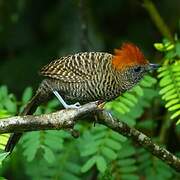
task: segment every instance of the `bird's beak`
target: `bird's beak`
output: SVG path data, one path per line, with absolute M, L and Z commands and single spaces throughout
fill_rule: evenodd
M 149 70 L 152 71 L 157 69 L 161 66 L 160 65 L 156 64 L 151 64 L 150 62 L 149 66 Z

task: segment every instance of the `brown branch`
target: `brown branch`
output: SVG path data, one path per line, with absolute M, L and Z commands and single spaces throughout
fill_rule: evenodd
M 21 116 L 10 117 L 5 119 L 1 119 L 0 124 L 0 133 L 6 133 L 19 132 L 41 130 L 66 129 L 73 128 L 74 124 L 75 124 L 77 119 L 82 116 L 87 114 L 96 113 L 98 118 L 98 123 L 102 124 L 123 135 L 127 137 L 140 144 L 152 154 L 162 160 L 167 164 L 180 173 L 180 159 L 165 149 L 156 144 L 152 142 L 150 138 L 134 128 L 130 127 L 125 123 L 117 119 L 113 118 L 105 111 L 99 110 L 97 102 L 93 102 L 82 106 L 78 109 L 73 109 L 63 110 L 53 113 L 36 116 L 35 115 Z

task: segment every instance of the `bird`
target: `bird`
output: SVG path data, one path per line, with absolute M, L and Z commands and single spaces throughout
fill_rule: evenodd
M 51 97 L 52 94 L 54 94 L 63 106 L 65 109 L 72 108 L 78 108 L 85 103 L 100 100 L 98 101 L 106 102 L 110 101 L 116 98 L 136 85 L 143 77 L 146 73 L 155 69 L 159 66 L 159 65 L 150 63 L 145 57 L 141 50 L 134 44 L 129 42 L 127 42 L 122 44 L 122 46 L 114 51 L 114 55 L 106 52 L 84 52 L 78 53 L 71 55 L 65 56 L 51 62 L 43 67 L 39 72 L 44 78 L 44 79 L 40 84 L 34 96 L 26 106 L 23 111 L 20 115 L 26 115 L 33 114 L 37 107 L 41 104 L 48 101 Z M 6 146 L 5 151 L 12 152 L 12 151 L 22 135 L 22 133 L 15 133 L 11 135 Z M 72 102 L 76 102 L 73 105 Z

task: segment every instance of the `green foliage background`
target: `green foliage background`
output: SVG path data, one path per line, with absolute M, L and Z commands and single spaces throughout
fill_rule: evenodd
M 131 41 L 139 45 L 151 62 L 158 63 L 162 65 L 157 72 L 146 76 L 138 85 L 115 100 L 106 104 L 106 109 L 121 120 L 135 127 L 149 136 L 157 143 L 163 146 L 178 156 L 180 153 L 180 125 L 176 125 L 180 120 L 180 42 L 178 38 L 179 29 L 178 24 L 180 15 L 179 12 L 178 0 L 173 0 L 174 3 L 166 0 L 162 2 L 158 1 L 153 1 L 168 24 L 171 31 L 175 33 L 174 42 L 171 42 L 162 36 L 151 21 L 149 16 L 145 10 L 140 6 L 141 1 L 129 1 L 121 0 L 103 1 L 88 0 L 85 7 L 86 20 L 88 23 L 88 46 L 85 48 L 91 51 L 101 51 L 112 52 L 114 47 L 119 47 L 122 41 Z M 62 180 L 77 179 L 106 179 L 110 180 L 157 179 L 162 180 L 175 179 L 179 179 L 180 175 L 174 171 L 164 163 L 130 140 L 102 125 L 94 125 L 82 119 L 75 127 L 80 133 L 80 137 L 76 140 L 66 131 L 42 131 L 26 133 L 20 141 L 12 155 L 7 157 L 8 153 L 4 153 L 4 147 L 10 134 L 4 134 L 0 135 L 0 179 L 6 178 L 9 179 L 58 179 Z M 9 1 L 3 0 L 0 3 L 0 85 L 0 118 L 16 115 L 20 112 L 32 96 L 40 80 L 37 75 L 36 71 L 44 64 L 57 57 L 77 52 L 83 50 L 82 39 L 83 38 L 81 26 L 82 23 L 81 14 L 78 4 L 79 0 L 54 0 L 56 1 L 14 0 Z M 36 114 L 48 113 L 56 110 L 60 108 L 59 104 L 55 98 L 47 104 L 43 105 L 37 109 Z M 170 15 L 167 7 L 173 10 Z M 156 43 L 162 40 L 162 43 Z

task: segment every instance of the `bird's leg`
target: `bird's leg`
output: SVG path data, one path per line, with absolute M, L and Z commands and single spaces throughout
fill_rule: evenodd
M 47 90 L 47 88 L 50 93 L 53 92 L 53 93 L 58 99 L 65 109 L 71 108 L 75 108 L 76 109 L 80 107 L 80 103 L 78 102 L 74 104 L 70 105 L 67 104 L 61 96 L 56 89 L 57 89 L 57 83 L 52 80 L 47 79 L 43 80 L 39 88 L 39 91 L 42 92 L 44 90 L 48 91 Z
M 77 109 L 77 108 L 81 107 L 79 102 L 74 103 L 76 104 L 69 105 L 67 104 L 58 92 L 59 91 L 53 90 L 54 95 L 56 96 L 61 103 L 65 109 L 73 108 Z

